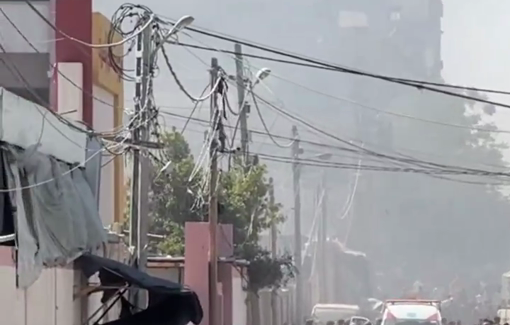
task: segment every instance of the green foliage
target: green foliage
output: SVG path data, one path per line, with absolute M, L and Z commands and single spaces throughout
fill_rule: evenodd
M 297 271 L 293 263 L 292 256 L 285 254 L 283 256 L 272 258 L 271 253 L 257 245 L 245 245 L 241 253 L 241 258 L 248 260 L 250 264 L 247 269 L 247 273 L 249 281 L 247 285 L 247 290 L 255 293 L 264 288 L 277 288 L 283 286 L 292 278 L 296 275 Z
M 291 261 L 288 256 L 274 259 L 258 245 L 259 233 L 270 228 L 272 222 L 281 223 L 284 219 L 280 212 L 281 204 L 270 204 L 268 199 L 269 183 L 266 177 L 268 171 L 264 165 L 256 165 L 248 170 L 235 159 L 230 171 L 221 172 L 218 186 L 219 222 L 233 225 L 234 233 L 234 249 L 236 256 L 253 263 L 248 270 L 250 277 L 249 289 L 257 290 L 267 286 L 277 286 L 283 283 L 294 273 L 290 271 Z M 165 236 L 165 240 L 150 240 L 150 250 L 154 253 L 173 255 L 182 255 L 184 251 L 184 227 L 186 221 L 207 221 L 207 196 L 202 197 L 200 193 L 205 193 L 201 183 L 204 173 L 200 168 L 195 172 L 196 165 L 188 144 L 181 134 L 174 130 L 162 136 L 165 147 L 159 158 L 153 160 L 155 179 L 152 184 L 150 196 L 150 207 L 152 223 L 150 232 Z M 168 161 L 172 162 L 165 172 L 159 172 Z
M 242 245 L 247 242 L 258 242 L 260 232 L 269 228 L 273 220 L 277 222 L 283 222 L 283 218 L 279 213 L 280 207 L 279 203 L 269 207 L 268 196 L 268 183 L 265 177 L 267 173 L 266 166 L 262 165 L 253 166 L 248 172 L 245 172 L 245 168 L 239 164 L 235 162 L 230 171 L 222 175 L 218 199 L 222 206 L 219 220 L 223 223 L 234 225 L 234 243 L 237 247 Z
M 174 130 L 173 132 L 162 134 L 162 140 L 165 144 L 165 149 L 160 154 L 160 158 L 152 160 L 155 178 L 152 182 L 150 196 L 151 232 L 156 234 L 165 236 L 165 240 L 150 240 L 149 247 L 153 253 L 173 255 L 182 255 L 184 251 L 183 239 L 184 233 L 183 229 L 185 221 L 198 221 L 203 219 L 200 207 L 195 207 L 195 194 L 199 188 L 200 170 L 195 178 L 190 180 L 190 176 L 196 166 L 188 144 L 182 135 Z M 159 171 L 170 161 L 170 166 L 163 172 Z

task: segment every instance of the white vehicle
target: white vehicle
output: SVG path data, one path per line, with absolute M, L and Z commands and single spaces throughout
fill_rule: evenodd
M 433 300 L 388 300 L 385 304 L 382 321 L 382 325 L 440 325 L 442 317 L 441 314 L 441 302 Z
M 368 318 L 359 316 L 355 316 L 350 319 L 349 325 L 364 325 L 371 324 L 370 320 Z
M 341 319 L 348 319 L 359 314 L 360 309 L 357 305 L 335 304 L 316 304 L 313 308 L 312 313 L 312 317 L 316 323 L 321 324 L 325 324 L 329 321 L 336 322 Z
M 499 309 L 497 312 L 497 316 L 501 319 L 500 324 L 504 324 L 510 322 L 510 309 L 506 308 L 504 309 Z

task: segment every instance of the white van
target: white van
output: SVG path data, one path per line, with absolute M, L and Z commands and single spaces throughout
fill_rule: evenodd
M 440 325 L 442 320 L 440 305 L 440 301 L 426 300 L 403 300 L 390 300 L 386 302 L 383 314 L 382 325 L 416 324 L 417 325 Z
M 355 305 L 337 304 L 316 304 L 312 310 L 312 317 L 316 323 L 321 324 L 325 324 L 329 321 L 334 321 L 335 323 L 339 320 L 344 319 L 342 320 L 350 319 L 351 317 L 359 315 L 360 310 L 359 306 Z
M 497 316 L 501 319 L 500 324 L 502 325 L 506 323 L 510 323 L 510 309 L 508 308 L 504 308 L 506 309 L 499 309 L 497 312 Z

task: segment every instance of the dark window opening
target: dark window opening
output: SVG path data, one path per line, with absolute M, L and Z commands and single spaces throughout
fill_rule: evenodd
M 5 246 L 15 246 L 15 239 L 5 239 L 11 236 L 15 233 L 14 220 L 14 211 L 9 192 L 4 191 L 0 193 L 0 209 L 1 213 L 0 218 L 0 245 Z M 3 190 L 8 189 L 7 175 L 4 163 L 4 153 L 0 150 L 0 188 Z

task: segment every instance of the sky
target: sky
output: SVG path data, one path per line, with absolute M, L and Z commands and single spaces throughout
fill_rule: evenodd
M 506 39 L 510 24 L 506 14 L 510 11 L 510 0 L 445 0 L 444 5 L 442 53 L 444 66 L 443 75 L 447 83 L 505 90 L 510 83 L 510 42 Z M 292 5 L 298 2 L 286 0 L 233 0 L 209 1 L 202 0 L 172 1 L 145 0 L 140 3 L 150 7 L 158 14 L 176 19 L 186 14 L 194 16 L 196 26 L 299 53 L 315 56 L 314 45 L 303 42 L 302 27 L 298 33 L 297 28 L 306 25 L 305 32 L 320 34 L 315 23 L 309 17 L 307 0 L 302 6 Z M 326 102 L 324 97 L 307 91 L 292 84 L 293 81 L 314 89 L 327 90 L 327 84 L 316 85 L 308 81 L 302 70 L 249 59 L 254 74 L 259 67 L 268 66 L 273 70 L 273 76 L 257 89 L 258 93 L 272 102 L 286 108 L 334 134 L 350 137 L 355 136 L 342 129 L 330 129 L 327 125 L 327 109 L 338 109 L 338 103 Z M 208 83 L 207 65 L 210 61 L 211 53 L 195 52 L 191 54 L 184 49 L 172 47 L 170 51 L 171 60 L 181 80 L 192 93 L 198 95 Z M 155 85 L 157 104 L 175 114 L 188 115 L 192 104 L 176 87 L 174 81 L 160 61 L 161 73 Z M 277 196 L 283 203 L 288 214 L 292 213 L 292 197 L 286 195 L 292 183 L 290 165 L 270 165 L 271 173 L 275 178 Z M 266 109 L 263 113 L 272 132 L 289 136 L 292 123 Z M 275 148 L 268 139 L 254 136 L 250 149 L 254 151 L 289 156 L 289 149 Z M 195 154 L 199 154 L 203 138 L 204 126 L 190 124 L 185 132 Z M 315 172 L 308 171 L 302 174 L 303 196 L 310 198 L 319 175 Z M 95 0 L 94 9 L 110 16 L 123 2 L 118 0 Z M 494 117 L 499 128 L 510 130 L 510 110 L 500 107 Z M 233 49 L 234 45 L 196 36 L 193 42 L 208 46 Z M 235 69 L 232 58 L 225 55 L 218 55 L 222 67 L 233 73 Z M 165 123 L 167 127 L 175 126 L 180 130 L 184 123 L 182 119 L 166 116 Z M 262 126 L 254 113 L 249 120 L 251 128 L 261 130 Z M 206 105 L 196 113 L 196 117 L 208 119 L 209 111 Z M 510 104 L 510 97 L 491 95 L 491 99 Z M 315 135 L 300 127 L 300 132 L 303 137 L 314 140 Z M 325 113 L 315 114 L 315 105 L 320 99 Z M 510 143 L 510 135 L 499 135 L 498 140 Z M 308 208 L 311 202 L 304 202 L 303 214 L 312 213 Z M 338 189 L 338 197 L 347 197 L 347 190 Z M 320 153 L 307 148 L 307 156 Z M 181 34 L 180 41 L 192 41 L 186 36 Z M 352 181 L 352 175 L 346 175 L 344 181 Z M 510 149 L 504 155 L 510 161 Z M 289 12 L 283 17 L 275 12 Z M 324 73 L 307 70 L 307 74 Z M 334 60 L 326 59 L 341 64 L 341 59 Z M 232 103 L 236 103 L 236 97 L 232 97 Z

